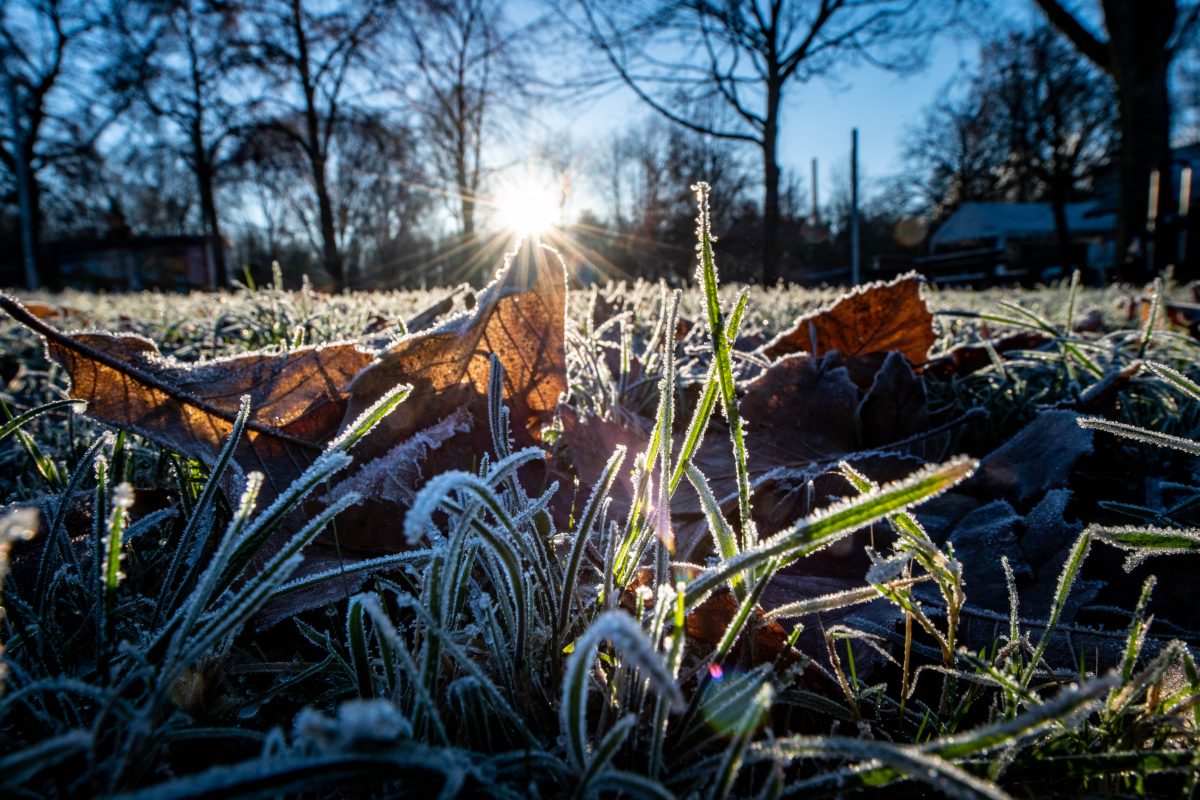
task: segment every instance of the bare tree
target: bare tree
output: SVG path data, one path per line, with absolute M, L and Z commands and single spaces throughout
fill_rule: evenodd
M 1071 263 L 1072 255 L 1066 205 L 1077 198 L 1096 170 L 1110 159 L 1115 138 L 1111 88 L 1105 76 L 1069 49 L 1051 30 L 1041 28 L 1029 33 L 1014 33 L 991 45 L 984 52 L 980 72 L 983 90 L 993 96 L 1000 142 L 1006 152 L 1000 188 L 1015 200 L 1048 200 L 1054 212 L 1056 234 L 1064 267 Z
M 268 116 L 261 124 L 288 139 L 299 149 L 316 203 L 321 265 L 339 289 L 347 284 L 343 256 L 339 243 L 335 207 L 330 178 L 330 160 L 339 123 L 353 102 L 356 70 L 367 63 L 370 50 L 387 23 L 393 0 L 343 0 L 339 3 L 298 0 L 255 0 L 242 15 L 250 30 L 241 45 L 267 78 Z
M 222 171 L 228 167 L 228 153 L 247 111 L 239 96 L 239 66 L 242 61 L 240 50 L 228 44 L 238 36 L 238 14 L 222 0 L 141 0 L 128 4 L 120 18 L 122 41 L 132 68 L 125 79 L 131 83 L 141 104 L 152 116 L 167 122 L 173 130 L 165 132 L 176 150 L 194 176 L 201 224 L 206 236 L 219 241 L 222 236 L 215 191 Z M 227 285 L 229 278 L 223 246 L 213 248 L 217 286 Z
M 195 175 L 189 164 L 181 157 L 171 132 L 161 130 L 166 124 L 150 118 L 141 125 L 123 127 L 119 144 L 106 149 L 105 158 L 107 192 L 120 200 L 130 228 L 149 235 L 180 236 L 193 232 L 200 213 Z
M 421 189 L 427 180 L 420 170 L 415 131 L 378 111 L 355 109 L 342 113 L 332 134 L 326 176 L 336 242 L 343 267 L 344 287 L 397 282 L 398 274 L 412 264 L 398 255 L 400 245 L 420 239 L 416 232 L 430 197 Z M 312 252 L 321 253 L 322 236 L 320 202 L 310 179 L 310 163 L 304 150 L 290 136 L 276 127 L 267 127 L 244 139 L 234 157 L 241 170 L 244 203 L 255 208 L 254 216 L 261 220 L 266 247 L 308 245 Z
M 417 132 L 398 121 L 389 119 L 381 113 L 358 113 L 340 123 L 335 153 L 337 170 L 332 179 L 336 187 L 338 234 L 344 248 L 349 274 L 353 274 L 358 285 L 393 285 L 412 282 L 415 263 L 422 255 L 418 231 L 430 201 L 429 194 L 421 189 L 428 180 L 419 167 Z
M 508 20 L 503 3 L 498 0 L 417 0 L 398 19 L 398 39 L 411 58 L 401 69 L 412 70 L 413 79 L 405 92 L 419 115 L 428 149 L 440 180 L 451 189 L 446 195 L 464 240 L 470 241 L 476 234 L 476 211 L 486 174 L 486 153 L 504 131 L 506 120 L 519 114 L 532 96 L 533 71 L 528 60 L 529 37 L 536 25 L 518 26 Z
M 1050 22 L 1088 59 L 1111 76 L 1116 85 L 1120 138 L 1120 188 L 1119 241 L 1126 251 L 1147 222 L 1149 175 L 1156 169 L 1163 176 L 1171 176 L 1170 140 L 1172 112 L 1168 75 L 1176 54 L 1200 32 L 1200 2 L 1185 3 L 1178 0 L 1096 0 L 1095 5 L 1103 22 L 1104 33 L 1097 32 L 1087 24 L 1086 17 L 1058 0 L 1035 0 Z M 1145 279 L 1151 271 L 1173 262 L 1172 236 L 1157 251 L 1158 264 L 1126 264 L 1125 278 Z M 1178 198 L 1167 182 L 1158 195 L 1157 215 L 1162 218 L 1172 215 Z
M 695 230 L 694 198 L 689 187 L 700 180 L 710 181 L 722 202 L 714 210 L 713 228 L 721 236 L 739 220 L 753 185 L 754 166 L 745 151 L 728 141 L 715 139 L 652 117 L 611 136 L 602 147 L 597 147 L 588 173 L 597 195 L 607 203 L 606 224 L 612 240 L 604 245 L 605 259 L 625 274 L 659 277 L 665 264 L 676 264 L 681 278 L 686 279 L 691 269 Z M 727 258 L 725 272 L 734 273 Z
M 983 46 L 979 65 L 962 98 L 942 99 L 927 112 L 923 124 L 911 133 L 904 152 L 920 177 L 936 219 L 966 201 L 1050 202 L 1064 266 L 1073 258 L 1067 216 L 1067 203 L 1080 198 L 1097 170 L 1109 161 L 1115 137 L 1111 92 L 1106 77 L 1059 39 L 1052 30 L 1043 28 L 1007 34 Z
M 945 218 L 963 203 L 996 198 L 996 162 L 992 128 L 990 124 L 992 112 L 985 104 L 988 100 L 973 90 L 961 97 L 953 97 L 955 80 L 941 92 L 942 97 L 924 111 L 921 121 L 905 132 L 903 152 L 908 168 L 908 183 L 927 206 L 934 221 Z
M 97 106 L 98 93 L 85 74 L 88 68 L 97 68 L 99 59 L 89 46 L 103 21 L 103 7 L 87 0 L 0 0 L 0 91 L 4 92 L 0 108 L 0 162 L 9 174 L 18 207 L 24 281 L 31 290 L 44 282 L 39 262 L 42 212 L 42 189 L 38 176 L 51 164 L 92 151 L 98 137 L 125 105 L 117 101 L 111 112 Z
M 578 14 L 563 6 L 562 13 L 598 48 L 617 77 L 651 107 L 675 123 L 705 135 L 752 144 L 761 151 L 763 189 L 762 280 L 769 284 L 777 280 L 780 230 L 780 168 L 778 150 L 786 93 L 796 84 L 832 74 L 849 64 L 866 62 L 890 69 L 912 69 L 924 62 L 919 44 L 937 22 L 939 3 L 908 0 L 676 0 L 672 2 L 611 2 L 607 0 L 579 0 Z M 715 104 L 725 105 L 733 112 L 728 126 L 713 126 L 691 112 Z

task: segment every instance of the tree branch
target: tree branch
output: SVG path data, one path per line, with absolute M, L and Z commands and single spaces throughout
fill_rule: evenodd
M 1087 58 L 1105 71 L 1111 74 L 1115 69 L 1109 43 L 1101 40 L 1084 26 L 1078 19 L 1057 0 L 1034 0 L 1050 22 Z
M 653 97 L 634 77 L 616 55 L 609 40 L 603 35 L 596 22 L 592 8 L 587 2 L 583 6 L 591 31 L 591 40 L 600 49 L 623 83 L 633 91 L 638 98 L 662 116 L 678 125 L 701 134 L 723 139 L 753 143 L 761 146 L 762 142 L 759 137 L 746 133 L 718 129 L 698 123 L 673 111 Z

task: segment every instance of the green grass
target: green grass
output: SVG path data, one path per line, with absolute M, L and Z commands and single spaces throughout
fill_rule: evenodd
M 1199 346 L 1185 335 L 1125 321 L 1121 292 L 1061 286 L 1031 291 L 930 292 L 941 336 L 936 351 L 1014 326 L 1047 332 L 1055 343 L 952 380 L 928 381 L 931 408 L 968 421 L 952 429 L 949 452 L 963 453 L 880 487 L 848 465 L 832 468 L 853 494 L 759 538 L 735 386 L 748 367 L 732 353 L 737 336 L 771 335 L 837 293 L 718 287 L 711 243 L 703 236 L 700 285 L 677 296 L 648 283 L 572 291 L 568 343 L 571 403 L 578 408 L 623 409 L 653 417 L 653 437 L 645 453 L 614 452 L 593 495 L 577 497 L 572 528 L 548 531 L 550 493 L 522 485 L 517 469 L 540 452 L 510 452 L 495 379 L 490 414 L 495 449 L 476 471 L 450 471 L 426 483 L 404 523 L 411 549 L 385 559 L 363 590 L 261 632 L 252 621 L 270 600 L 337 575 L 288 583 L 300 552 L 354 497 L 342 497 L 294 531 L 282 549 L 259 564 L 255 554 L 274 532 L 354 456 L 354 442 L 404 397 L 392 395 L 267 509 L 256 507 L 254 479 L 233 503 L 216 491 L 226 460 L 210 472 L 147 441 L 102 430 L 65 401 L 65 378 L 33 337 L 0 319 L 4 399 L 12 421 L 0 426 L 0 500 L 41 502 L 47 524 L 4 584 L 3 692 L 0 696 L 0 791 L 5 797 L 398 796 L 843 796 L 856 792 L 963 797 L 1117 795 L 1188 796 L 1199 779 L 1200 682 L 1192 632 L 1154 621 L 1155 581 L 1134 578 L 1123 609 L 1100 610 L 1120 656 L 1108 664 L 1086 650 L 1065 661 L 1054 647 L 1080 583 L 1114 557 L 1149 566 L 1195 557 L 1200 489 L 1194 478 L 1200 426 Z M 1046 620 L 999 614 L 987 638 L 963 626 L 981 617 L 957 556 L 921 526 L 920 504 L 955 484 L 1045 408 L 1095 397 L 1117 372 L 1146 358 L 1155 362 L 1118 386 L 1094 432 L 1095 453 L 1078 467 L 1076 509 L 1086 525 L 1059 565 Z M 191 297 L 58 295 L 44 299 L 79 310 L 89 326 L 138 332 L 181 361 L 363 337 L 376 318 L 407 320 L 440 294 L 359 294 L 331 297 L 267 287 Z M 738 479 L 735 520 L 711 498 L 704 507 L 717 536 L 717 556 L 687 572 L 675 567 L 655 516 L 686 477 L 706 499 L 709 479 L 690 460 L 718 408 L 730 432 L 728 470 Z M 875 522 L 895 535 L 857 586 L 756 617 L 754 606 L 777 573 L 835 545 L 868 548 L 862 529 Z M 731 654 L 775 618 L 820 632 L 820 646 L 796 660 L 738 661 Z M 689 639 L 686 616 L 727 588 L 734 607 L 714 647 Z M 852 618 L 825 628 L 814 614 L 881 599 L 892 609 L 887 629 Z M 620 470 L 634 470 L 635 503 L 626 519 L 608 519 L 604 500 Z M 0 519 L 0 554 L 30 526 L 29 516 L 14 511 Z M 1104 334 L 1071 334 L 1071 320 L 1094 308 L 1109 322 Z M 656 577 L 632 605 L 620 596 L 640 565 Z M 589 311 L 600 295 L 618 309 L 613 321 L 593 325 Z M 698 322 L 681 343 L 671 336 L 676 315 Z M 620 348 L 617 375 L 602 364 L 608 347 Z

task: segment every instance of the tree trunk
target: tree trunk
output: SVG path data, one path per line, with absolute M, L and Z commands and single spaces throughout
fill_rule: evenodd
M 309 60 L 307 35 L 303 28 L 303 11 L 299 0 L 292 0 L 292 24 L 298 52 L 297 66 L 305 103 L 305 147 L 310 164 L 314 191 L 317 197 L 322 253 L 322 266 L 332 279 L 336 292 L 346 288 L 342 259 L 337 245 L 335 220 L 328 184 L 326 150 L 326 143 L 321 134 L 321 123 L 316 104 L 316 92 Z
M 223 288 L 229 285 L 229 276 L 223 236 L 221 231 L 216 209 L 211 169 L 206 169 L 198 175 L 200 200 L 206 235 L 210 240 L 213 254 L 214 280 L 216 288 Z
M 223 240 L 216 209 L 214 186 L 214 164 L 205 142 L 204 127 L 206 107 L 204 103 L 205 94 L 193 30 L 192 10 L 189 6 L 185 8 L 188 51 L 190 60 L 191 90 L 191 126 L 192 164 L 201 205 L 202 225 L 205 235 L 209 240 L 209 247 L 213 260 L 213 282 L 216 288 L 223 288 L 230 284 Z
M 346 289 L 344 270 L 336 239 L 336 229 L 332 204 L 328 189 L 326 163 L 323 156 L 318 155 L 312 160 L 314 187 L 318 198 L 320 230 L 322 241 L 322 265 L 332 278 L 336 290 Z
M 1173 185 L 1169 142 L 1170 104 L 1164 63 L 1160 73 L 1123 83 L 1121 87 L 1120 122 L 1121 135 L 1119 241 L 1123 252 L 1145 231 L 1149 212 L 1149 190 L 1152 174 L 1156 169 L 1160 174 L 1156 228 L 1174 212 L 1176 191 Z M 1125 280 L 1146 281 L 1165 266 L 1174 262 L 1174 243 L 1171 236 L 1154 236 L 1153 263 L 1148 260 L 1147 242 L 1143 242 L 1143 258 L 1128 262 L 1121 274 Z
M 460 182 L 458 189 L 460 197 L 460 201 L 462 232 L 464 240 L 469 241 L 474 238 L 475 232 L 475 203 L 473 192 Z
M 38 211 L 36 179 L 32 169 L 31 149 L 21 123 L 22 117 L 15 84 L 10 78 L 6 86 L 8 97 L 10 123 L 13 142 L 12 150 L 15 169 L 15 177 L 18 200 L 23 269 L 26 288 L 32 291 L 40 288 L 40 273 L 38 265 Z
M 223 241 L 216 209 L 213 170 L 212 165 L 207 156 L 199 130 L 193 129 L 193 162 L 201 208 L 202 224 L 205 235 L 210 241 L 210 247 L 213 255 L 214 281 L 216 288 L 223 288 L 229 285 L 229 277 Z
M 764 175 L 763 228 L 762 235 L 762 280 L 765 287 L 774 286 L 778 278 L 780 217 L 779 194 L 780 169 L 778 162 L 778 115 L 781 96 L 780 88 L 777 82 L 771 81 L 768 87 L 767 111 L 762 140 Z
M 1168 72 L 1172 55 L 1167 46 L 1176 24 L 1176 5 L 1174 0 L 1160 0 L 1146 4 L 1119 0 L 1104 0 L 1106 23 L 1112 46 L 1115 79 L 1118 89 L 1121 143 L 1120 162 L 1119 253 L 1126 253 L 1136 237 L 1143 236 L 1147 222 L 1150 178 L 1152 172 L 1158 169 L 1160 176 L 1157 216 L 1160 223 L 1174 212 L 1176 195 L 1172 182 L 1170 140 L 1171 107 L 1168 86 Z M 1145 257 L 1126 261 L 1121 272 L 1122 279 L 1141 282 L 1149 279 L 1164 266 L 1174 262 L 1174 237 L 1158 237 L 1154 242 L 1152 264 Z M 1149 256 L 1143 241 L 1142 255 Z

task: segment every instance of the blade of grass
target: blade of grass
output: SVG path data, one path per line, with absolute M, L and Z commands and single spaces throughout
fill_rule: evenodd
M 781 567 L 805 555 L 828 546 L 844 536 L 900 510 L 905 509 L 943 492 L 971 474 L 978 464 L 973 459 L 957 459 L 923 469 L 904 479 L 823 510 L 799 522 L 755 547 L 700 574 L 688 585 L 688 608 L 693 608 L 705 599 L 708 594 L 737 574 L 758 568 L 771 559 L 779 559 Z
M 718 281 L 712 244 L 708 183 L 701 182 L 692 186 L 699 208 L 697 223 L 697 236 L 699 240 L 699 281 L 703 286 L 715 368 L 721 393 L 722 402 L 733 448 L 735 470 L 738 488 L 742 549 L 751 547 L 757 540 L 750 505 L 750 487 L 747 463 L 747 453 L 732 370 L 731 347 L 725 333 L 725 325 L 717 291 Z

